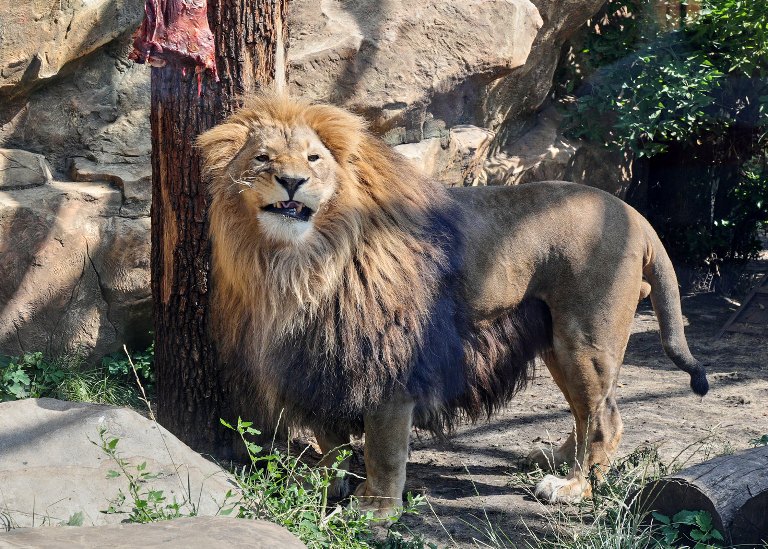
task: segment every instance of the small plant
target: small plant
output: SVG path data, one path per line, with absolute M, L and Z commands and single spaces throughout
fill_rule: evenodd
M 154 342 L 145 351 L 134 353 L 130 356 L 127 352 L 108 356 L 102 360 L 102 368 L 111 376 L 133 384 L 137 377 L 149 394 L 153 393 L 154 389 L 155 377 L 153 368 L 154 360 Z
M 765 434 L 760 437 L 755 438 L 750 440 L 748 443 L 754 447 L 764 446 L 768 446 L 768 434 Z
M 407 537 L 395 527 L 382 538 L 376 530 L 387 522 L 374 518 L 371 513 L 362 513 L 353 506 L 344 506 L 339 503 L 331 506 L 328 500 L 328 491 L 332 481 L 349 474 L 339 466 L 351 453 L 343 451 L 331 468 L 314 468 L 301 462 L 301 455 L 286 454 L 274 449 L 268 454 L 262 453 L 262 448 L 247 438 L 260 434 L 250 423 L 238 419 L 237 425 L 233 426 L 222 420 L 224 426 L 234 430 L 239 434 L 247 450 L 252 465 L 237 472 L 236 477 L 243 495 L 238 516 L 242 518 L 262 519 L 282 525 L 298 537 L 310 548 L 361 548 L 368 547 L 414 549 L 421 549 L 427 546 L 419 536 Z M 403 510 L 403 514 L 418 514 L 417 508 L 424 502 L 423 496 L 409 496 Z
M 173 519 L 185 516 L 197 516 L 197 507 L 187 498 L 180 502 L 174 497 L 173 501 L 169 501 L 162 490 L 153 490 L 146 484 L 150 481 L 157 478 L 157 474 L 147 470 L 146 462 L 133 466 L 118 454 L 119 437 L 110 436 L 105 428 L 100 428 L 99 433 L 99 442 L 90 441 L 100 447 L 104 453 L 112 459 L 117 466 L 118 470 L 112 470 L 108 472 L 107 478 L 113 478 L 124 477 L 128 482 L 128 488 L 127 493 L 120 489 L 117 496 L 110 500 L 110 505 L 105 512 L 109 514 L 128 512 L 127 522 L 135 523 L 147 523 Z M 231 497 L 231 493 L 227 493 L 227 499 Z
M 0 401 L 7 401 L 25 398 L 35 398 L 51 395 L 67 375 L 65 371 L 59 367 L 44 360 L 42 352 L 27 353 L 20 357 L 0 357 Z
M 83 357 L 78 354 L 67 355 L 54 359 L 46 359 L 42 352 L 27 353 L 18 357 L 0 356 L 0 402 L 29 398 L 51 397 L 64 400 L 136 407 L 140 405 L 141 401 L 136 385 L 137 376 L 143 384 L 151 388 L 154 381 L 152 369 L 153 348 L 151 346 L 147 351 L 135 354 L 136 376 L 130 366 L 131 357 L 121 358 L 110 357 L 103 360 L 101 367 L 89 369 L 85 367 Z
M 670 546 L 678 546 L 690 542 L 694 543 L 693 549 L 708 549 L 722 546 L 724 539 L 722 535 L 714 526 L 710 513 L 701 510 L 697 511 L 683 510 L 675 514 L 672 518 L 656 512 L 652 513 L 654 518 L 661 524 L 660 532 L 663 536 L 664 543 Z

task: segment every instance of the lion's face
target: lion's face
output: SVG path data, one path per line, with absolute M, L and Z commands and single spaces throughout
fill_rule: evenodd
M 338 184 L 336 175 L 338 166 L 333 156 L 315 132 L 307 126 L 268 125 L 254 129 L 242 150 L 230 167 L 230 175 L 239 189 L 239 197 L 248 214 L 257 219 L 260 227 L 268 238 L 287 243 L 296 243 L 308 237 L 312 232 L 314 219 L 336 192 Z

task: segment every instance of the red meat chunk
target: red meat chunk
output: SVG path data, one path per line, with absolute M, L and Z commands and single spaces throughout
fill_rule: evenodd
M 207 70 L 216 76 L 215 52 L 214 39 L 207 20 L 207 0 L 145 0 L 145 16 L 140 26 L 133 36 L 133 50 L 129 58 L 139 63 L 146 63 L 158 67 L 169 65 L 181 67 L 184 71 L 189 67 L 194 67 L 197 73 Z

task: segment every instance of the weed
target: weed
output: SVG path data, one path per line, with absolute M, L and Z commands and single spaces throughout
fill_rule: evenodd
M 104 453 L 112 459 L 117 466 L 118 470 L 109 470 L 106 478 L 113 478 L 124 477 L 128 482 L 127 493 L 120 489 L 117 496 L 110 500 L 110 505 L 105 512 L 109 514 L 128 512 L 127 522 L 135 523 L 147 523 L 173 519 L 185 516 L 197 516 L 197 506 L 187 497 L 180 502 L 174 497 L 172 501 L 168 501 L 163 491 L 151 489 L 146 483 L 157 478 L 158 474 L 147 470 L 146 462 L 133 466 L 118 454 L 119 437 L 110 436 L 105 428 L 100 428 L 99 433 L 99 442 L 91 441 L 100 447 Z M 231 498 L 231 493 L 226 495 Z
M 312 468 L 301 461 L 302 454 L 294 455 L 273 449 L 269 454 L 263 454 L 261 447 L 248 440 L 248 436 L 260 434 L 250 423 L 239 420 L 235 427 L 223 421 L 223 425 L 237 432 L 245 444 L 251 463 L 235 474 L 243 496 L 239 503 L 240 509 L 238 517 L 263 519 L 282 525 L 297 536 L 309 547 L 357 548 L 374 547 L 393 549 L 421 549 L 428 546 L 419 536 L 408 537 L 396 527 L 383 536 L 381 530 L 385 523 L 382 519 L 375 519 L 371 513 L 362 513 L 352 505 L 344 507 L 340 503 L 330 508 L 328 492 L 333 480 L 349 474 L 339 465 L 350 456 L 350 452 L 341 452 L 334 464 L 328 468 Z M 403 510 L 403 514 L 418 514 L 418 506 L 424 503 L 423 497 L 409 494 Z
M 136 379 L 142 380 L 151 388 L 153 381 L 152 364 L 153 350 L 151 346 L 147 351 L 135 355 L 134 359 L 128 358 L 107 357 L 103 360 L 101 367 L 89 369 L 85 367 L 82 355 L 76 353 L 47 360 L 41 352 L 27 353 L 18 357 L 0 356 L 0 402 L 29 398 L 51 397 L 64 400 L 136 407 L 140 405 L 141 399 L 136 388 Z M 130 366 L 131 359 L 135 362 L 137 374 L 135 379 Z
M 693 549 L 708 549 L 722 546 L 724 539 L 721 533 L 714 528 L 710 513 L 701 510 L 697 511 L 681 510 L 671 518 L 656 512 L 652 513 L 653 517 L 661 524 L 659 531 L 664 539 L 664 543 L 668 546 L 679 546 L 687 542 L 694 542 Z
M 749 444 L 753 446 L 753 447 L 766 446 L 768 445 L 768 434 L 765 434 L 760 437 L 759 437 L 749 440 Z

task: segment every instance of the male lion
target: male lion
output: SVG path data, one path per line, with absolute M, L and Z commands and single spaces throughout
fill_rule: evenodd
M 391 516 L 402 503 L 410 431 L 415 426 L 438 432 L 448 429 L 461 417 L 475 419 L 505 405 L 526 382 L 535 358 L 541 356 L 570 406 L 576 425 L 564 444 L 555 451 L 536 450 L 529 456 L 535 463 L 571 464 L 568 477 L 547 476 L 535 487 L 537 496 L 551 502 L 568 502 L 589 495 L 588 471 L 608 465 L 619 443 L 623 429 L 614 392 L 638 299 L 650 293 L 666 353 L 679 368 L 690 374 L 692 391 L 702 396 L 709 390 L 704 368 L 692 356 L 685 340 L 676 278 L 671 263 L 654 230 L 642 216 L 620 200 L 595 188 L 563 182 L 537 182 L 519 186 L 448 189 L 429 179 L 367 131 L 363 119 L 333 106 L 308 104 L 280 97 L 261 96 L 249 99 L 240 111 L 199 137 L 206 172 L 211 178 L 210 233 L 213 241 L 214 331 L 226 361 L 244 364 L 254 388 L 254 401 L 295 424 L 314 429 L 327 464 L 352 433 L 365 433 L 366 480 L 355 490 L 361 506 L 381 516 Z

